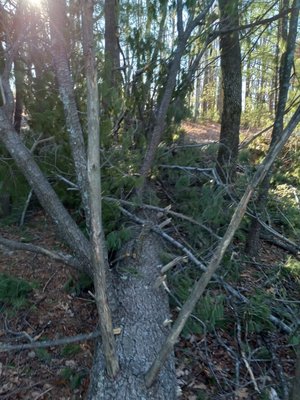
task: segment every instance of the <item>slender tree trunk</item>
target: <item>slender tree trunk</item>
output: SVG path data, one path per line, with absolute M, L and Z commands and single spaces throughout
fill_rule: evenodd
M 220 143 L 217 159 L 217 171 L 224 182 L 230 182 L 234 180 L 235 175 L 236 163 L 238 155 L 239 135 L 241 111 L 241 98 L 242 88 L 241 65 L 241 54 L 238 30 L 227 34 L 221 34 L 220 38 L 221 58 L 221 65 L 223 86 L 224 100 L 221 122 Z M 220 28 L 225 30 L 238 28 L 239 24 L 238 8 L 239 0 L 233 0 L 229 1 L 223 0 L 219 0 L 220 18 Z
M 15 95 L 14 121 L 14 127 L 16 131 L 16 132 L 20 133 L 22 120 L 23 106 L 24 74 L 24 68 L 22 62 L 16 58 L 15 57 L 14 65 L 15 87 L 16 94 Z
M 105 0 L 104 5 L 105 29 L 105 52 L 104 75 L 104 94 L 102 101 L 104 112 L 108 117 L 110 113 L 117 114 L 118 112 L 116 105 L 119 100 L 121 93 L 120 87 L 121 83 L 120 64 L 120 59 L 118 26 L 119 2 L 118 0 Z
M 78 186 L 80 190 L 82 200 L 87 219 L 89 219 L 88 195 L 86 173 L 86 154 L 83 133 L 78 114 L 74 90 L 74 84 L 69 66 L 64 34 L 65 28 L 66 8 L 65 0 L 48 0 L 48 4 L 50 17 L 50 25 L 52 41 L 52 52 L 61 99 L 64 107 L 69 135 L 69 140 L 72 152 L 77 180 Z
M 201 85 L 201 78 L 199 74 L 196 79 L 195 90 L 195 106 L 194 115 L 194 119 L 195 123 L 199 118 L 200 106 Z
M 284 117 L 286 105 L 289 89 L 291 72 L 294 60 L 295 44 L 296 43 L 298 19 L 299 16 L 300 0 L 294 0 L 293 3 L 289 27 L 286 50 L 282 57 L 279 81 L 280 83 L 278 103 L 270 147 L 272 148 L 279 139 L 283 131 Z M 259 247 L 259 239 L 261 227 L 258 218 L 253 218 L 251 224 L 249 233 L 247 238 L 246 249 L 247 253 L 252 256 L 257 255 Z M 256 208 L 259 219 L 263 219 L 263 212 L 267 202 L 269 188 L 272 171 L 269 172 L 261 184 L 258 197 L 256 204 Z
M 115 346 L 114 336 L 110 311 L 107 296 L 106 275 L 108 268 L 107 253 L 105 243 L 104 232 L 102 224 L 101 172 L 100 167 L 100 146 L 99 113 L 98 82 L 95 61 L 94 43 L 93 34 L 93 0 L 83 0 L 82 7 L 83 41 L 87 87 L 87 105 L 88 127 L 88 160 L 87 164 L 88 170 L 87 176 L 90 205 L 90 215 L 93 275 L 94 279 L 95 296 L 98 312 L 100 319 L 100 327 L 102 342 L 102 346 L 106 363 L 106 370 L 110 378 L 114 378 L 119 369 Z

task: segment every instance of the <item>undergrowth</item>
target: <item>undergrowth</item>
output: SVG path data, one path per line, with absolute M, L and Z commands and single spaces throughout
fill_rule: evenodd
M 9 274 L 0 273 L 0 305 L 1 305 L 8 309 L 16 310 L 21 309 L 28 305 L 28 296 L 36 285 L 27 281 L 23 279 L 8 275 Z

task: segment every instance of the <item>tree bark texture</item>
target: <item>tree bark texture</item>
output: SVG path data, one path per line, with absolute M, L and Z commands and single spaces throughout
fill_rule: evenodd
M 109 92 L 118 86 L 120 75 L 120 55 L 118 39 L 118 0 L 105 0 L 104 6 L 105 22 L 105 83 L 108 87 L 108 97 L 104 99 L 108 107 L 111 106 L 112 99 Z
M 221 65 L 223 88 L 223 105 L 221 121 L 220 144 L 217 159 L 217 171 L 223 182 L 229 182 L 234 179 L 235 169 L 238 153 L 241 110 L 242 95 L 241 54 L 239 39 L 239 31 L 235 30 L 229 33 L 220 34 Z M 219 0 L 220 20 L 220 29 L 225 31 L 229 29 L 237 29 L 239 26 L 238 0 Z
M 18 55 L 14 61 L 14 65 L 15 87 L 15 92 L 16 90 L 15 98 L 14 119 L 14 127 L 16 131 L 16 132 L 20 133 L 22 121 L 23 103 L 23 92 L 24 78 L 24 74 L 22 62 L 18 59 L 17 60 Z
M 65 0 L 48 0 L 52 46 L 53 57 L 60 95 L 64 108 L 68 130 L 71 149 L 74 163 L 78 186 L 80 190 L 82 200 L 87 219 L 89 210 L 88 203 L 88 198 L 86 172 L 86 156 L 84 140 L 81 124 L 79 119 L 74 90 L 74 84 L 68 61 L 68 57 L 65 42 L 65 19 L 66 15 L 65 4 Z
M 158 240 L 150 233 L 143 241 L 138 242 L 139 252 L 134 259 L 128 256 L 127 260 L 114 267 L 111 285 L 114 289 L 114 297 L 116 301 L 113 309 L 114 323 L 114 328 L 121 328 L 121 334 L 116 337 L 117 352 L 119 357 L 120 371 L 114 380 L 109 379 L 105 373 L 101 342 L 97 344 L 91 378 L 90 390 L 88 400 L 176 400 L 176 381 L 173 352 L 172 351 L 156 382 L 150 389 L 145 388 L 144 376 L 157 354 L 168 333 L 169 329 L 164 326 L 164 321 L 170 319 L 167 293 L 161 287 L 155 288 L 155 282 L 159 275 L 159 254 L 161 246 Z M 132 252 L 133 248 L 129 247 L 123 251 L 127 253 Z
M 89 201 L 91 235 L 92 255 L 92 264 L 95 292 L 95 296 L 98 312 L 100 319 L 100 328 L 106 364 L 106 371 L 110 377 L 114 377 L 119 369 L 115 346 L 110 309 L 108 304 L 106 280 L 106 272 L 108 265 L 104 234 L 102 223 L 101 173 L 100 164 L 100 150 L 99 108 L 97 72 L 95 62 L 94 42 L 93 31 L 93 0 L 84 0 L 82 4 L 83 47 L 84 51 L 86 77 L 87 85 L 87 105 L 88 127 L 88 147 L 87 174 Z

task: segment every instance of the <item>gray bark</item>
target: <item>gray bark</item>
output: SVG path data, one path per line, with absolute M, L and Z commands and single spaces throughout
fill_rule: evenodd
M 156 279 L 160 274 L 158 270 L 160 245 L 157 239 L 149 235 L 138 243 L 140 251 L 136 259 L 131 258 L 114 268 L 112 279 L 112 285 L 115 289 L 114 298 L 118 300 L 113 310 L 115 328 L 121 328 L 121 334 L 116 337 L 117 352 L 119 357 L 120 371 L 114 380 L 110 380 L 105 374 L 102 347 L 100 341 L 97 346 L 91 378 L 90 392 L 88 396 L 88 400 L 171 400 L 176 399 L 176 381 L 173 352 L 171 353 L 155 384 L 148 390 L 145 385 L 144 376 L 158 352 L 168 333 L 168 328 L 164 327 L 164 321 L 170 318 L 168 302 L 168 298 L 163 289 L 154 287 Z M 123 251 L 128 252 L 129 248 Z
M 87 163 L 88 171 L 87 177 L 88 187 L 90 216 L 91 239 L 92 251 L 92 264 L 95 292 L 95 296 L 98 312 L 100 319 L 100 328 L 104 354 L 106 363 L 106 371 L 110 377 L 114 377 L 119 369 L 116 353 L 114 337 L 112 325 L 111 314 L 108 303 L 107 295 L 106 274 L 108 265 L 104 234 L 102 223 L 101 175 L 100 162 L 100 150 L 99 109 L 97 72 L 95 62 L 93 30 L 93 0 L 84 0 L 82 4 L 83 47 L 84 51 L 86 77 L 87 85 L 87 104 L 88 126 L 88 159 Z
M 105 24 L 105 83 L 108 87 L 108 97 L 103 100 L 108 107 L 112 107 L 112 100 L 111 91 L 120 85 L 120 55 L 118 39 L 118 0 L 105 0 L 104 4 Z
M 65 25 L 65 0 L 48 0 L 50 19 L 50 23 L 52 42 L 52 52 L 61 100 L 63 104 L 65 113 L 69 136 L 69 140 L 76 173 L 77 181 L 80 191 L 84 209 L 87 217 L 89 212 L 88 203 L 87 181 L 86 176 L 86 156 L 84 140 L 81 124 L 79 119 L 74 90 L 74 83 L 69 65 L 64 35 Z
M 90 244 L 64 207 L 51 186 L 42 173 L 29 150 L 25 147 L 16 131 L 15 131 L 2 108 L 0 108 L 0 140 L 2 141 L 29 183 L 34 190 L 37 196 L 39 201 L 45 210 L 50 215 L 61 235 L 75 254 L 88 266 L 90 260 L 91 248 Z

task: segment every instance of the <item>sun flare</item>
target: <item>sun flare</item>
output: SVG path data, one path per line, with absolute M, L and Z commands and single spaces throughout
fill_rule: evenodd
M 41 8 L 43 0 L 28 0 L 29 4 L 33 6 L 34 7 Z

